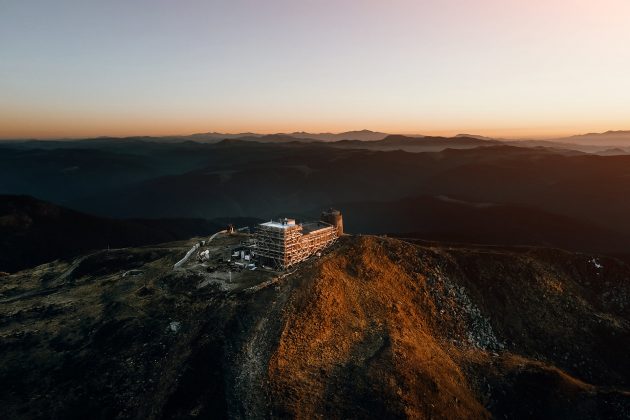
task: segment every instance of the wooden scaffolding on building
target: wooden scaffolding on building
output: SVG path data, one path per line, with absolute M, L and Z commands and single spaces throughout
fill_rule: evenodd
M 284 219 L 278 222 L 269 222 L 261 224 L 257 227 L 255 237 L 255 251 L 258 258 L 264 263 L 276 269 L 284 270 L 291 267 L 332 244 L 338 238 L 338 231 L 334 226 L 323 222 L 317 222 L 301 225 L 297 224 L 291 219 Z

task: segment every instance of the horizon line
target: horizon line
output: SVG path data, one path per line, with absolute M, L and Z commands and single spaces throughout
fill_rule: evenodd
M 338 135 L 348 133 L 355 133 L 366 132 L 383 134 L 387 136 L 398 135 L 413 137 L 441 137 L 450 138 L 460 136 L 476 136 L 499 140 L 503 139 L 516 141 L 521 140 L 552 140 L 591 135 L 598 135 L 618 133 L 630 133 L 630 130 L 622 129 L 610 129 L 602 132 L 596 131 L 581 132 L 572 134 L 558 135 L 523 135 L 495 136 L 473 132 L 458 132 L 455 134 L 446 134 L 447 130 L 430 130 L 429 133 L 434 132 L 433 134 L 423 134 L 416 132 L 391 132 L 378 130 L 362 129 L 356 130 L 332 131 L 269 131 L 265 130 L 259 131 L 249 131 L 251 130 L 229 132 L 213 131 L 194 132 L 189 134 L 145 134 L 115 135 L 75 136 L 46 136 L 42 137 L 32 136 L 28 136 L 0 137 L 0 141 L 72 141 L 92 139 L 122 139 L 142 137 L 156 138 L 179 137 L 188 137 L 206 135 L 246 136 L 251 135 L 265 136 L 274 135 L 283 135 L 300 137 L 295 135 L 303 134 L 308 135 Z M 449 133 L 455 133 L 457 130 L 450 130 Z M 479 130 L 482 132 L 486 130 Z

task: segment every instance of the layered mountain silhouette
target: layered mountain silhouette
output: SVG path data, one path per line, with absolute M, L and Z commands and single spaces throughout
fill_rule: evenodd
M 350 211 L 346 224 L 348 232 L 408 235 L 421 238 L 483 243 L 542 245 L 588 251 L 618 253 L 627 249 L 627 237 L 630 233 L 630 184 L 628 155 L 603 156 L 549 147 L 517 147 L 469 137 L 446 138 L 390 136 L 382 140 L 366 142 L 264 143 L 233 139 L 211 144 L 193 142 L 163 143 L 141 140 L 88 140 L 80 142 L 25 142 L 0 144 L 0 194 L 25 194 L 79 211 L 107 218 L 189 218 L 205 220 L 227 217 L 271 218 L 280 216 L 317 217 L 322 208 L 333 206 Z M 411 152 L 400 149 L 416 143 L 437 144 L 469 144 L 468 148 L 442 147 L 432 152 Z M 371 145 L 390 145 L 390 150 L 373 149 Z
M 62 139 L 56 140 L 43 140 L 0 141 L 0 144 L 5 143 L 31 147 L 36 146 L 44 148 L 69 147 L 74 141 L 82 147 L 89 143 L 115 142 L 119 141 L 132 142 L 175 143 L 194 142 L 212 144 L 228 140 L 236 140 L 266 143 L 287 143 L 296 142 L 305 143 L 316 142 L 337 143 L 341 146 L 351 146 L 376 148 L 379 141 L 387 140 L 382 145 L 384 151 L 392 142 L 400 146 L 414 145 L 415 151 L 430 151 L 441 150 L 448 147 L 455 148 L 477 147 L 482 145 L 503 144 L 524 147 L 543 147 L 572 150 L 593 153 L 607 151 L 612 154 L 611 150 L 618 149 L 615 154 L 630 154 L 630 131 L 619 130 L 602 133 L 592 133 L 559 138 L 543 139 L 529 139 L 525 138 L 517 140 L 491 137 L 473 134 L 459 134 L 453 137 L 428 136 L 424 135 L 406 135 L 392 134 L 367 130 L 357 130 L 338 133 L 315 133 L 301 132 L 268 134 L 252 133 L 226 133 L 212 132 L 187 135 L 161 136 L 157 137 L 141 136 L 119 138 L 113 137 L 103 137 L 73 140 Z M 426 150 L 420 150 L 424 143 Z
M 621 146 L 626 147 L 630 146 L 630 130 L 619 130 L 615 131 L 611 130 L 603 133 L 591 133 L 566 137 L 558 140 L 576 144 L 589 145 L 601 145 L 601 144 L 613 146 Z

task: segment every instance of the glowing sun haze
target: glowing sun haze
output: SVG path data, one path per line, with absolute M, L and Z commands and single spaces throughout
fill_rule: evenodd
M 630 128 L 630 2 L 626 0 L 360 0 L 170 1 L 148 0 L 100 1 L 0 0 L 0 138 L 189 134 L 208 131 L 241 132 L 340 131 L 363 128 L 398 133 L 446 134 L 462 132 L 503 136 L 547 136 Z

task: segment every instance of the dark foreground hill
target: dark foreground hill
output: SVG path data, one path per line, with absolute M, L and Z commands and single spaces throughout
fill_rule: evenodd
M 57 262 L 0 279 L 0 403 L 6 418 L 278 418 L 282 417 L 309 418 L 628 418 L 630 414 L 630 266 L 617 259 L 538 248 L 496 249 L 424 247 L 392 239 L 365 236 L 344 238 L 321 258 L 309 261 L 290 274 L 249 288 L 225 288 L 188 271 L 172 272 L 171 265 L 186 249 L 187 243 L 94 253 L 67 263 Z M 143 276 L 123 275 L 129 269 L 142 270 Z
M 175 219 L 119 220 L 88 215 L 25 196 L 0 195 L 0 271 L 11 272 L 60 258 L 69 258 L 88 250 L 152 244 L 188 238 L 192 236 L 210 234 L 225 228 L 225 220 Z

